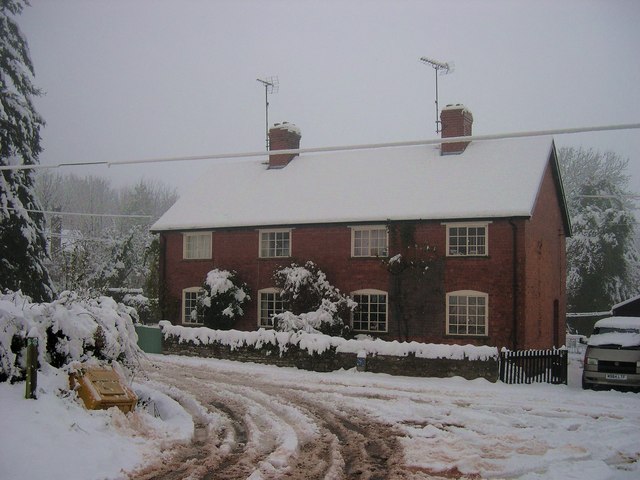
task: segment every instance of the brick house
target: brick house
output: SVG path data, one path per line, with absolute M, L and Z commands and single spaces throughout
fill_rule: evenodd
M 175 324 L 192 325 L 189 315 L 208 271 L 214 268 L 233 270 L 250 286 L 252 300 L 234 328 L 245 330 L 271 327 L 271 315 L 283 309 L 271 275 L 280 267 L 312 260 L 342 292 L 347 292 L 360 304 L 351 320 L 354 330 L 385 339 L 484 345 L 513 348 L 543 348 L 565 344 L 565 240 L 570 230 L 554 143 L 550 137 L 527 137 L 322 153 L 282 154 L 271 153 L 268 160 L 235 160 L 214 164 L 209 174 L 184 195 L 151 228 L 160 235 L 160 272 L 164 287 L 163 316 Z M 470 136 L 474 116 L 462 105 L 451 105 L 441 111 L 442 138 Z M 300 130 L 287 122 L 270 129 L 270 152 L 300 148 Z M 401 258 L 414 261 L 414 267 L 395 268 Z

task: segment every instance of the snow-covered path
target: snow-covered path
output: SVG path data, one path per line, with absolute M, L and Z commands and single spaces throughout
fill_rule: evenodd
M 157 462 L 135 472 L 133 479 L 235 479 L 248 478 L 333 479 L 348 478 L 391 479 L 454 478 L 551 478 L 576 479 L 639 478 L 640 466 L 640 395 L 616 392 L 586 392 L 563 386 L 533 385 L 511 386 L 459 379 L 417 379 L 347 371 L 324 374 L 251 364 L 170 356 L 151 356 L 153 363 L 146 368 L 150 386 L 176 398 L 194 417 L 196 428 L 192 444 L 166 449 Z

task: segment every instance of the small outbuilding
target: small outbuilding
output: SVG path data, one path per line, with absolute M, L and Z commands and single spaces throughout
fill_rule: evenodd
M 613 316 L 636 317 L 640 317 L 640 295 L 634 297 L 617 304 L 612 307 L 611 311 Z

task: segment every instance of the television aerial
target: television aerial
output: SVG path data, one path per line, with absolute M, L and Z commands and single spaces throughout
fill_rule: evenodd
M 279 80 L 277 76 L 273 76 L 262 79 L 258 78 L 257 81 L 261 83 L 264 87 L 265 91 L 265 119 L 266 125 L 265 129 L 266 133 L 266 146 L 267 152 L 269 149 L 269 129 L 268 110 L 269 104 L 268 99 L 268 95 L 277 93 L 279 89 Z
M 433 67 L 435 71 L 435 98 L 436 128 L 436 134 L 441 132 L 439 116 L 438 84 L 438 74 L 445 75 L 449 73 L 453 72 L 454 67 L 453 63 L 446 63 L 435 60 L 425 57 L 421 57 L 420 60 L 422 62 L 426 65 Z

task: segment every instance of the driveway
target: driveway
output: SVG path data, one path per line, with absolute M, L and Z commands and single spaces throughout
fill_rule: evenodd
M 586 392 L 565 386 L 535 385 L 509 386 L 480 380 L 407 378 L 350 371 L 324 374 L 260 365 L 182 357 L 153 355 L 144 368 L 149 385 L 175 398 L 194 416 L 194 439 L 188 444 L 167 445 L 154 462 L 132 474 L 135 479 L 400 479 L 457 478 L 638 478 L 640 471 L 640 395 L 616 392 Z

